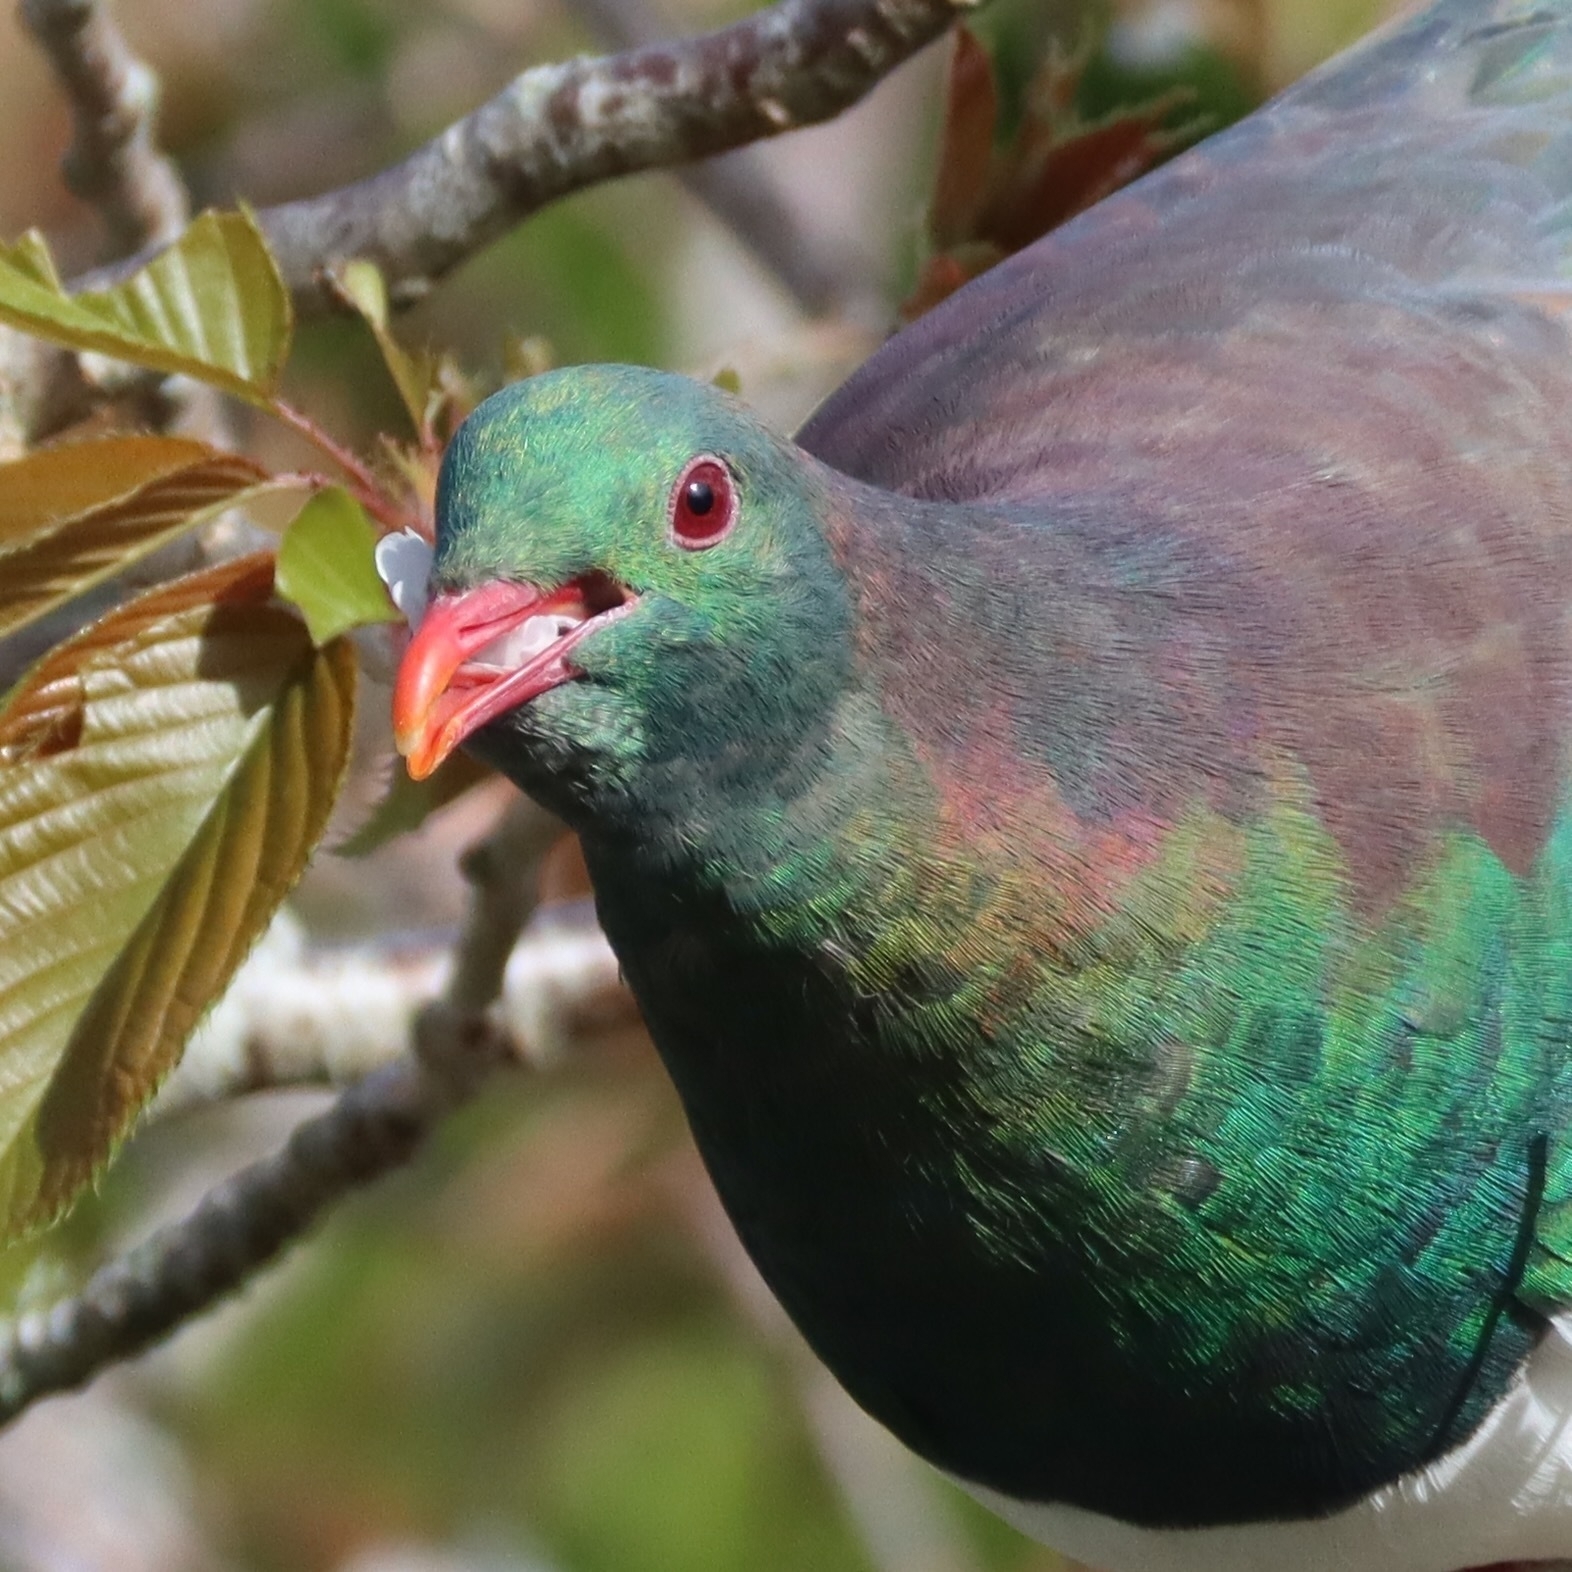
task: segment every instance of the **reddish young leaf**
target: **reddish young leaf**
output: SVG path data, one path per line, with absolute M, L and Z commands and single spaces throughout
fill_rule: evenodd
M 248 460 L 184 439 L 120 435 L 45 449 L 0 466 L 0 636 L 7 635 L 146 556 L 190 528 L 270 484 L 266 473 Z
M 270 560 L 252 557 L 164 586 L 118 610 L 44 658 L 26 674 L 0 716 L 0 1235 L 10 1237 L 52 1217 L 91 1179 L 178 1055 L 188 1034 L 276 910 L 322 833 L 347 760 L 355 678 L 352 650 L 342 641 L 317 651 L 300 619 L 272 600 Z
M 1032 82 L 1021 122 L 1005 147 L 993 145 L 998 108 L 996 78 L 987 55 L 977 38 L 962 28 L 957 34 L 928 228 L 933 249 L 900 313 L 911 322 L 974 277 L 1140 175 L 1200 129 L 1198 123 L 1170 126 L 1175 110 L 1192 96 L 1177 89 L 1091 125 L 1081 122 L 1074 107 L 1091 49 L 1066 54 L 1053 49 Z
M 985 242 L 972 242 L 929 257 L 908 297 L 901 304 L 900 313 L 904 321 L 912 321 L 934 307 L 966 283 L 1002 260 L 1004 254 L 996 247 Z
M 1008 180 L 980 220 L 979 231 L 1006 255 L 1029 244 L 1143 174 L 1193 133 L 1193 126 L 1169 127 L 1166 122 L 1190 97 L 1184 90 L 1173 90 L 1090 126 L 1071 122 L 1050 135 L 1034 137 L 1030 147 L 1023 145 L 1009 168 Z
M 998 116 L 998 93 L 991 59 L 976 35 L 963 25 L 956 29 L 948 69 L 945 108 L 933 194 L 929 212 L 929 232 L 935 249 L 943 249 L 969 238 L 988 195 Z

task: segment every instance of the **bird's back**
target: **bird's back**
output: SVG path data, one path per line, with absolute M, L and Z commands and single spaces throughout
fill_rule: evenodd
M 1111 198 L 993 270 L 893 340 L 821 406 L 798 434 L 802 446 L 842 472 L 901 493 L 938 499 L 1028 497 L 1110 457 L 1134 480 L 1152 464 L 1170 486 L 1186 452 L 1207 453 L 1206 424 L 1261 432 L 1252 445 L 1265 448 L 1302 418 L 1345 389 L 1317 363 L 1315 346 L 1326 331 L 1334 361 L 1358 343 L 1397 380 L 1410 370 L 1407 337 L 1418 320 L 1451 337 L 1559 348 L 1543 323 L 1572 304 L 1572 7 L 1563 0 L 1442 0 L 1303 80 L 1261 111 Z M 1273 356 L 1271 341 L 1292 343 L 1296 354 Z M 1269 365 L 1251 366 L 1252 345 Z

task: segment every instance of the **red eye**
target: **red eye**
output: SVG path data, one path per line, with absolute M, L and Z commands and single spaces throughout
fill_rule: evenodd
M 670 504 L 670 529 L 673 542 L 686 549 L 704 549 L 716 544 L 728 534 L 736 521 L 738 505 L 734 480 L 726 465 L 714 456 L 702 455 L 690 461 L 674 486 Z

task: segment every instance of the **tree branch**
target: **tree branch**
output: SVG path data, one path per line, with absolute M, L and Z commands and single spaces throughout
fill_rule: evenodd
M 423 1066 L 405 1063 L 387 1069 L 345 1092 L 329 1112 L 301 1124 L 278 1152 L 246 1168 L 215 1189 L 181 1223 L 159 1231 L 127 1255 L 95 1272 L 80 1294 L 44 1312 L 22 1316 L 0 1348 L 0 1422 L 9 1421 L 42 1396 L 81 1385 L 109 1364 L 136 1354 L 230 1292 L 310 1227 L 327 1207 L 351 1189 L 406 1161 L 448 1106 Z
M 188 192 L 174 164 L 159 151 L 154 139 L 159 83 L 151 68 L 133 53 L 103 0 L 21 0 L 21 20 L 50 59 L 73 112 L 74 136 L 62 165 L 66 186 L 101 213 L 107 232 L 106 255 L 115 258 L 164 246 L 179 236 L 191 218 Z M 118 367 L 90 376 L 79 356 L 53 346 L 40 346 L 30 355 L 14 347 L 18 334 L 0 329 L 0 459 L 59 430 L 114 396 L 110 384 L 126 381 Z M 156 430 L 180 429 L 227 446 L 230 434 L 221 403 L 214 391 L 182 378 L 148 381 L 143 375 L 130 381 L 159 391 L 142 414 Z M 33 389 L 7 370 L 28 365 Z M 41 400 L 32 389 L 48 390 Z
M 472 1096 L 513 1055 L 488 1013 L 502 986 L 504 965 L 532 904 L 542 840 L 539 811 L 521 800 L 464 862 L 474 890 L 448 988 L 415 1021 L 412 1056 L 377 1072 L 343 1092 L 328 1111 L 299 1125 L 279 1151 L 249 1166 L 209 1193 L 189 1216 L 96 1272 L 77 1296 L 19 1320 L 0 1344 L 0 1422 L 9 1421 L 42 1396 L 81 1385 L 107 1365 L 138 1353 L 232 1291 L 304 1233 L 343 1195 L 407 1161 L 447 1113 Z
M 311 946 L 299 924 L 282 913 L 192 1040 L 146 1116 L 156 1120 L 250 1093 L 289 1087 L 341 1088 L 405 1057 L 414 1019 L 422 1006 L 443 988 L 452 970 L 451 947 L 430 935 L 386 934 L 356 945 Z M 586 910 L 582 918 L 531 926 L 508 960 L 497 1017 L 514 1055 L 534 1065 L 563 1055 L 593 1053 L 601 1040 L 637 1027 L 638 1014 L 606 939 Z
M 681 166 L 676 172 L 677 177 L 785 287 L 805 312 L 818 316 L 873 295 L 869 263 L 848 245 L 821 240 L 805 228 L 765 160 L 753 149 L 741 148 L 727 156 Z M 662 17 L 644 0 L 569 0 L 572 9 L 609 47 L 622 50 L 652 45 L 662 36 Z
M 257 217 L 302 314 L 341 309 L 326 274 L 353 258 L 373 260 L 385 276 L 394 305 L 411 305 L 446 274 L 503 232 L 553 200 L 618 175 L 686 164 L 836 116 L 982 0 L 781 0 L 738 24 L 707 35 L 534 68 L 396 165 L 346 187 L 262 210 Z M 45 37 L 69 87 L 95 80 L 85 63 L 99 56 L 65 47 L 71 30 L 118 39 L 96 0 L 22 0 L 36 32 Z M 711 198 L 775 260 L 790 242 L 779 230 L 778 204 L 748 202 L 724 174 L 709 181 Z M 784 276 L 799 298 L 817 307 L 841 287 L 814 258 L 800 258 Z M 75 289 L 107 288 L 144 264 L 158 248 L 151 246 L 74 280 Z M 86 144 L 120 148 L 138 170 L 153 158 L 144 117 L 135 136 Z M 79 106 L 79 141 L 83 124 L 120 125 L 110 117 L 95 121 Z M 26 434 L 37 441 L 53 428 L 36 428 Z M 83 91 L 78 106 L 102 102 Z
M 258 217 L 301 308 L 321 311 L 335 304 L 322 282 L 324 270 L 359 256 L 379 265 L 397 302 L 407 304 L 484 244 L 550 201 L 616 175 L 693 161 L 837 115 L 920 48 L 939 36 L 979 0 L 778 0 L 777 4 L 731 27 L 694 39 L 636 48 L 621 54 L 536 67 L 397 165 L 342 189 L 265 210 Z
M 133 53 L 101 0 L 21 0 L 21 19 L 50 58 L 72 107 L 75 131 L 62 168 L 71 192 L 98 209 L 107 224 L 111 254 L 117 256 L 174 240 L 190 218 L 186 190 L 172 163 L 157 151 L 153 137 L 159 83 L 150 68 Z

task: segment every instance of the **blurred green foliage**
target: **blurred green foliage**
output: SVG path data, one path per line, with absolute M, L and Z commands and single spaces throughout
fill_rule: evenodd
M 317 46 L 330 73 L 375 82 L 384 76 L 394 56 L 400 32 L 410 21 L 407 7 L 394 8 L 374 0 L 293 0 L 288 7 L 288 21 L 292 34 Z
M 651 1064 L 597 1077 L 572 1071 L 499 1099 L 457 1122 L 429 1163 L 347 1208 L 269 1308 L 189 1402 L 167 1410 L 228 1502 L 248 1564 L 272 1570 L 331 1563 L 368 1527 L 439 1541 L 480 1534 L 578 1572 L 868 1572 L 868 1564 L 814 1453 L 785 1362 L 751 1334 L 686 1230 L 658 1207 L 635 1206 L 609 1220 L 592 1207 L 583 1228 L 529 1227 L 512 1256 L 450 1222 L 480 1174 L 509 1167 L 532 1141 L 583 1148 L 628 1116 L 639 1131 L 662 1126 L 661 1147 L 677 1132 L 675 1109 Z

